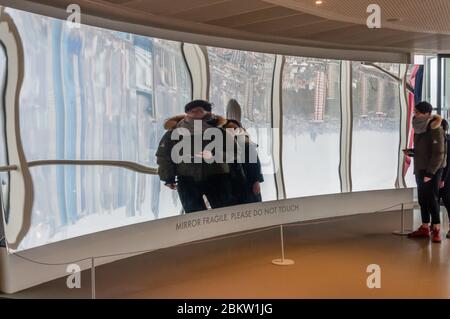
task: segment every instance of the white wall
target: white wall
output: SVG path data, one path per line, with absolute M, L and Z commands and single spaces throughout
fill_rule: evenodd
M 13 293 L 67 275 L 66 270 L 67 264 L 80 259 L 125 253 L 131 254 L 105 258 L 100 258 L 95 261 L 97 265 L 132 256 L 135 253 L 169 247 L 184 243 L 231 233 L 277 225 L 335 217 L 373 213 L 380 210 L 393 211 L 400 210 L 400 203 L 405 203 L 405 209 L 412 210 L 413 189 L 398 189 L 378 191 L 346 193 L 276 201 L 231 207 L 167 218 L 110 230 L 59 242 L 20 252 L 21 256 L 32 260 L 51 264 L 62 263 L 62 265 L 44 265 L 31 262 L 13 254 L 7 254 L 5 249 L 0 249 L 0 291 L 7 293 Z M 227 221 L 207 224 L 203 223 L 196 227 L 180 230 L 176 230 L 177 223 L 201 219 L 207 216 L 211 217 L 220 216 L 227 216 Z M 249 210 L 252 217 L 240 219 L 232 219 L 235 213 Z M 264 214 L 260 216 L 252 216 L 255 210 L 267 211 L 278 210 L 272 214 Z M 299 210 L 288 212 L 281 212 L 280 207 L 290 207 L 295 205 Z M 90 268 L 90 260 L 78 263 L 82 269 Z M 412 214 L 408 214 L 406 225 L 407 229 L 412 226 Z

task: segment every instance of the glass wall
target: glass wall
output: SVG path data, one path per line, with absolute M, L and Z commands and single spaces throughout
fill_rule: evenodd
M 264 200 L 273 200 L 277 199 L 274 175 L 274 168 L 272 146 L 273 141 L 272 122 L 272 103 L 271 98 L 275 56 L 270 54 L 252 52 L 218 48 L 208 47 L 208 56 L 210 68 L 210 99 L 215 105 L 214 112 L 226 116 L 226 105 L 231 98 L 237 100 L 242 109 L 242 124 L 248 131 L 253 139 L 259 146 L 258 151 L 264 175 L 265 181 L 262 185 L 262 196 Z
M 449 119 L 450 99 L 450 56 L 444 55 L 446 56 L 439 56 L 440 61 L 441 65 L 441 77 L 440 81 L 441 87 L 441 98 L 440 96 L 441 104 L 441 113 L 445 119 Z M 437 107 L 437 104 L 432 106 Z
M 341 122 L 340 71 L 340 61 L 295 57 L 286 57 L 283 73 L 283 165 L 286 190 L 288 198 L 327 194 L 340 192 L 339 164 L 340 160 L 340 130 Z
M 74 192 L 73 204 L 76 210 L 69 210 L 67 200 L 65 210 L 61 210 L 61 201 L 60 188 L 58 182 L 58 172 L 59 166 L 38 166 L 30 169 L 35 190 L 31 228 L 27 235 L 22 241 L 19 249 L 26 249 L 53 242 L 123 226 L 181 214 L 181 209 L 176 192 L 159 192 L 154 187 L 159 184 L 159 179 L 155 176 L 141 174 L 120 168 L 104 166 L 75 167 L 75 173 L 78 178 L 84 170 L 87 188 L 83 186 L 79 177 Z M 134 181 L 133 185 L 128 181 Z
M 342 74 L 341 61 L 289 56 L 285 57 L 282 71 L 275 67 L 278 58 L 272 54 L 208 47 L 207 55 L 210 77 L 210 100 L 215 104 L 214 113 L 225 116 L 228 101 L 235 98 L 242 107 L 242 123 L 257 144 L 265 180 L 262 186 L 262 201 L 277 200 L 277 187 L 284 187 L 288 198 L 340 193 L 342 173 L 351 178 L 353 192 L 397 188 L 400 129 L 400 66 L 396 64 L 371 64 L 352 62 L 351 97 L 341 97 L 341 80 L 351 76 Z M 166 118 L 183 113 L 185 104 L 192 99 L 192 80 L 181 51 L 181 43 L 82 25 L 78 28 L 72 28 L 60 20 L 6 8 L 16 24 L 24 47 L 24 81 L 20 95 L 20 127 L 26 160 L 104 160 L 129 161 L 157 168 L 155 153 L 164 130 L 163 125 Z M 26 249 L 64 239 L 140 222 L 182 214 L 182 208 L 176 192 L 164 187 L 157 176 L 141 174 L 117 167 L 53 165 L 31 167 L 31 172 L 35 195 L 32 214 L 32 227 L 18 249 Z M 352 98 L 353 124 L 342 128 L 342 118 L 349 115 L 340 102 Z M 0 166 L 7 165 L 2 117 L 0 121 Z M 8 174 L 0 173 L 2 181 L 2 206 L 7 208 Z M 275 182 L 274 159 L 280 156 L 283 164 L 282 177 Z M 281 106 L 272 104 L 272 96 L 281 76 Z M 341 153 L 341 143 L 347 139 L 346 132 L 351 132 L 351 155 Z M 282 114 L 282 131 L 274 134 L 273 114 Z M 0 77 L 4 80 L 6 56 L 0 53 Z M 274 154 L 276 143 L 281 143 L 281 154 Z M 351 163 L 350 172 L 345 166 L 340 163 Z
M 0 172 L 0 245 L 2 245 L 2 240 L 4 236 L 4 228 L 2 219 L 3 217 L 7 220 L 8 216 L 9 208 L 8 210 L 9 202 L 9 174 L 6 172 Z M 7 156 L 6 137 L 5 131 L 6 126 L 5 119 L 4 99 L 0 97 L 0 166 L 4 166 L 9 165 Z M 3 96 L 6 83 L 6 78 L 7 60 L 4 48 L 0 45 L 0 91 Z
M 352 62 L 352 79 L 353 124 L 351 167 L 352 185 L 352 191 L 363 191 L 395 188 L 399 153 L 400 125 L 399 82 L 394 77 L 399 78 L 399 64 L 377 64 L 376 67 L 356 62 Z
M 135 161 L 146 165 L 152 164 L 153 151 L 146 146 L 154 144 L 155 135 L 151 133 L 152 127 L 170 114 L 179 114 L 191 96 L 191 84 L 181 53 L 181 43 L 156 39 L 82 25 L 78 28 L 69 28 L 64 21 L 10 9 L 8 11 L 17 25 L 23 41 L 25 56 L 25 77 L 20 99 L 21 131 L 27 160 L 46 159 L 94 159 Z
M 25 154 L 28 161 L 49 159 L 108 160 L 132 161 L 156 168 L 155 152 L 163 132 L 163 122 L 170 115 L 182 113 L 184 105 L 191 99 L 191 81 L 181 51 L 181 43 L 157 39 L 83 25 L 78 28 L 70 28 L 64 21 L 11 9 L 7 9 L 19 29 L 24 48 L 25 76 L 20 97 L 20 126 Z M 59 165 L 47 167 L 36 167 L 31 169 L 35 193 L 31 228 L 21 245 L 21 249 L 128 224 L 158 218 L 165 214 L 178 215 L 182 210 L 176 193 L 161 186 L 158 176 L 147 176 L 119 168 Z

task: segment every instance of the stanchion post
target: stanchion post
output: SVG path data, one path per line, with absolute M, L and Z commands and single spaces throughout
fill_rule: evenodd
M 443 227 L 444 229 L 448 229 L 448 227 L 450 224 L 450 219 L 448 215 L 447 209 L 445 209 L 445 212 L 443 214 L 443 219 L 442 217 L 443 223 Z
M 284 230 L 283 225 L 280 225 L 280 234 L 281 248 L 281 252 L 282 258 L 280 259 L 276 259 L 272 260 L 272 263 L 279 266 L 287 266 L 292 265 L 295 263 L 294 261 L 289 259 L 285 259 L 284 242 Z
M 91 259 L 91 299 L 96 299 L 95 288 L 95 260 L 93 256 Z
M 401 230 L 399 231 L 394 231 L 393 234 L 395 235 L 402 236 L 406 236 L 410 234 L 411 232 L 411 231 L 405 230 L 404 222 L 405 224 L 404 217 L 404 203 L 402 203 L 401 206 Z

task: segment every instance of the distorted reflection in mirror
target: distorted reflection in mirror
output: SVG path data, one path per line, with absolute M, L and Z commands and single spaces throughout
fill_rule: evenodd
M 204 98 L 211 108 L 186 113 L 185 106 L 195 100 L 192 91 L 194 78 L 186 63 L 181 43 L 95 27 L 81 24 L 79 28 L 68 28 L 65 21 L 17 10 L 5 8 L 17 26 L 24 48 L 25 75 L 20 94 L 20 132 L 27 161 L 44 160 L 107 160 L 132 162 L 159 169 L 159 176 L 140 173 L 119 167 L 79 165 L 50 165 L 29 167 L 35 191 L 31 227 L 19 246 L 20 250 L 114 228 L 213 208 L 280 199 L 280 189 L 285 190 L 286 198 L 293 198 L 341 193 L 343 172 L 353 181 L 352 192 L 406 187 L 398 179 L 411 171 L 401 172 L 400 153 L 401 101 L 406 89 L 391 74 L 401 78 L 399 64 L 379 64 L 377 68 L 351 61 L 351 74 L 343 74 L 343 61 L 292 56 L 286 56 L 281 69 L 276 71 L 276 55 L 272 54 L 211 47 L 204 49 L 209 75 L 209 88 L 202 88 L 210 95 Z M 204 133 L 204 128 L 217 129 L 206 133 L 207 138 L 174 150 L 180 158 L 171 160 L 172 147 L 168 147 L 172 131 L 181 127 L 191 133 L 196 130 L 191 119 L 198 116 L 204 124 L 199 130 Z M 343 118 L 348 115 L 343 107 L 343 99 L 353 99 L 352 122 L 343 127 Z M 275 104 L 274 91 L 278 84 L 281 104 Z M 343 96 L 343 84 L 351 87 L 352 96 Z M 342 151 L 343 142 L 351 144 L 351 154 Z M 8 191 L 8 181 L 2 188 L 2 204 Z M 346 77 L 354 79 L 345 84 L 342 79 Z M 0 136 L 3 157 L 4 141 Z M 0 172 L 3 181 L 8 176 Z M 376 157 L 376 171 L 373 164 Z

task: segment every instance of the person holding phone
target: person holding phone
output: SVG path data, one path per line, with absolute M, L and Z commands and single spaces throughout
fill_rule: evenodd
M 414 134 L 414 149 L 403 150 L 405 154 L 414 158 L 414 172 L 416 179 L 418 194 L 418 198 L 421 211 L 422 223 L 419 229 L 409 234 L 409 238 L 429 238 L 432 233 L 432 242 L 437 243 L 441 243 L 440 230 L 440 219 L 439 192 L 443 169 L 446 165 L 446 159 L 447 147 L 443 125 L 443 119 L 438 115 L 431 115 L 433 109 L 431 104 L 427 102 L 420 102 L 415 107 L 413 122 Z M 432 226 L 432 232 L 430 229 L 430 221 Z

